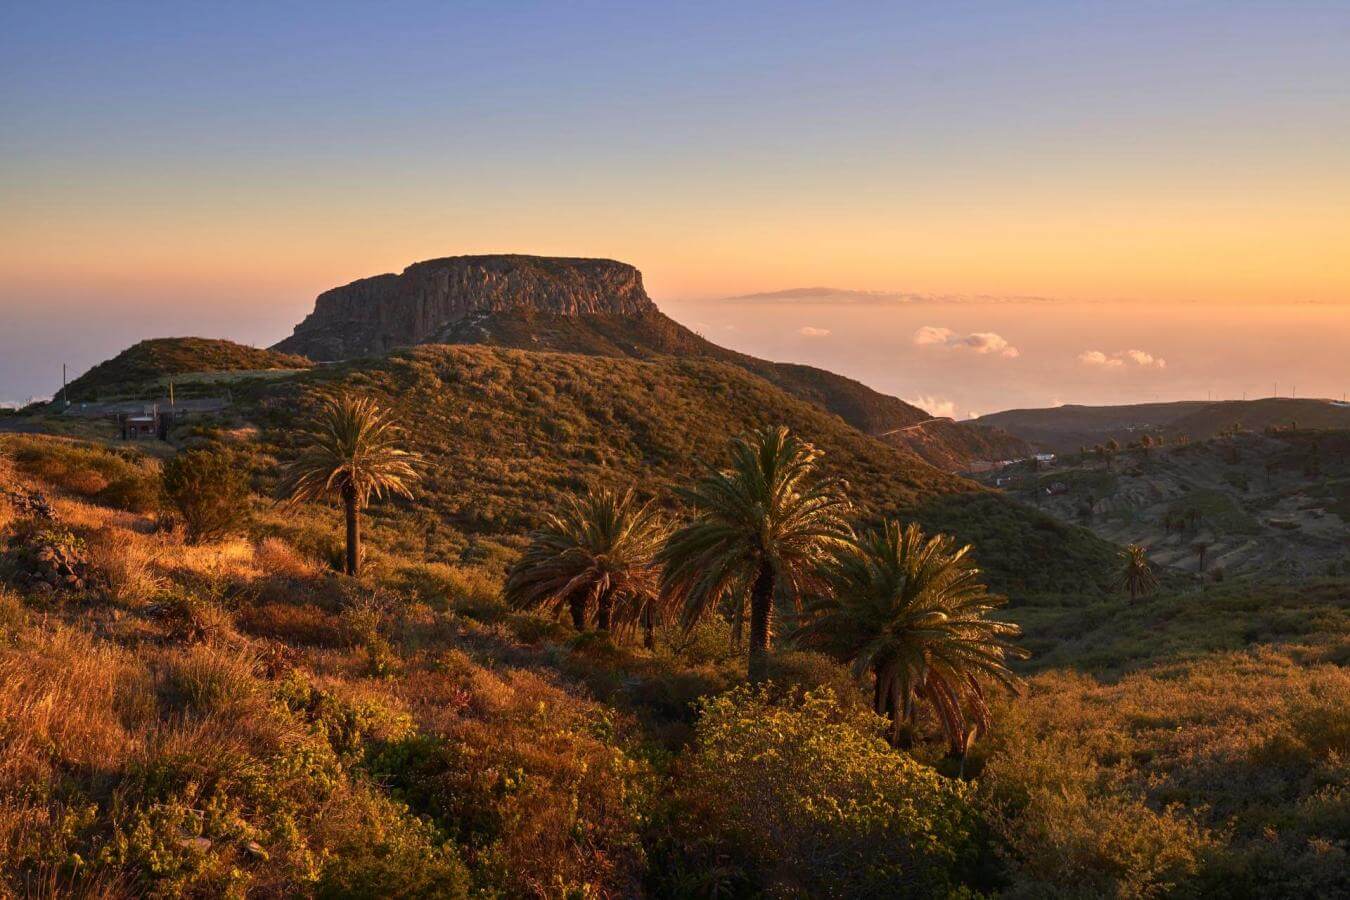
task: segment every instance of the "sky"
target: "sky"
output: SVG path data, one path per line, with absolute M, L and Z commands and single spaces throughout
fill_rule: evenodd
M 288 333 L 323 289 L 431 257 L 501 251 L 617 258 L 637 265 L 661 308 L 722 343 L 762 355 L 820 364 L 958 415 L 1017 406 L 1269 393 L 1277 380 L 1332 397 L 1350 385 L 1350 3 L 1049 2 L 796 4 L 404 3 L 0 3 L 0 400 L 51 392 L 66 361 L 76 373 L 145 336 L 200 334 L 268 345 Z M 720 298 L 818 285 L 900 295 L 886 301 L 828 298 L 719 302 Z

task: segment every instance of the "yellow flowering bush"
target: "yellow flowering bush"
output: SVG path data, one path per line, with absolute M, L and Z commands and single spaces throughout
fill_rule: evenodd
M 975 851 L 972 833 L 976 824 L 965 784 L 947 779 L 892 748 L 880 736 L 883 722 L 869 711 L 844 709 L 828 688 L 777 699 L 770 690 L 742 687 L 703 701 L 694 744 L 677 776 L 678 798 L 670 816 L 674 856 L 708 861 L 709 865 L 670 871 L 671 882 L 660 887 L 670 894 L 698 891 L 764 892 L 771 896 L 928 896 L 945 894 L 955 886 L 954 870 L 970 868 Z

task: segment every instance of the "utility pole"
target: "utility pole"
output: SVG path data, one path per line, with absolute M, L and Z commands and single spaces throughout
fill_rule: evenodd
M 69 404 L 67 388 L 67 364 L 63 363 L 62 408 L 68 408 Z

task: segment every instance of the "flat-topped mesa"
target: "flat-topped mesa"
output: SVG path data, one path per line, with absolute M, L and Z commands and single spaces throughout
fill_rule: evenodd
M 509 255 L 457 256 L 415 263 L 400 273 L 368 277 L 318 295 L 314 311 L 274 348 L 324 361 L 379 354 L 396 348 L 431 342 L 466 317 L 477 313 L 528 310 L 571 316 L 598 314 L 635 315 L 656 309 L 642 285 L 641 273 L 634 266 L 610 260 Z

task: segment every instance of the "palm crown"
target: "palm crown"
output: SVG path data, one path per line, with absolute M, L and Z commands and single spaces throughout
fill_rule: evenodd
M 657 614 L 660 593 L 654 559 L 668 532 L 652 502 L 639 502 L 631 489 L 620 493 L 601 488 L 581 497 L 570 497 L 564 509 L 531 536 L 531 544 L 509 574 L 505 589 L 506 600 L 517 608 L 550 608 L 556 613 L 568 610 L 578 631 L 584 629 L 587 618 L 594 612 L 598 629 L 628 628 L 642 621 L 651 643 L 651 629 Z
M 749 600 L 751 677 L 762 677 L 771 640 L 773 606 L 777 595 L 799 598 L 830 554 L 848 541 L 851 532 L 844 518 L 849 507 L 840 481 L 818 477 L 818 451 L 781 427 L 759 430 L 736 440 L 731 447 L 732 463 L 730 469 L 710 472 L 692 488 L 679 492 L 693 509 L 697 519 L 677 530 L 662 553 L 664 588 L 684 603 L 684 622 L 689 627 L 728 600 L 738 631 Z
M 1158 581 L 1147 555 L 1147 549 L 1138 545 L 1130 545 L 1121 552 L 1122 567 L 1119 586 L 1129 592 L 1132 603 L 1139 595 L 1147 595 L 1158 587 Z
M 855 677 L 875 676 L 874 707 L 892 720 L 892 742 L 900 743 L 915 719 L 916 701 L 926 701 L 933 709 L 954 755 L 962 756 L 978 731 L 987 730 L 989 715 L 981 678 L 1016 687 L 1017 680 L 1004 661 L 1025 654 L 1006 641 L 1020 632 L 1015 625 L 988 618 L 988 613 L 1006 601 L 989 593 L 969 555 L 969 546 L 956 548 L 950 535 L 927 537 L 915 523 L 903 528 L 889 521 L 862 536 L 856 546 L 843 551 L 825 573 L 824 590 L 807 604 L 806 621 L 793 635 L 795 643 L 820 650 L 852 665 Z
M 337 495 L 343 500 L 347 522 L 346 571 L 357 575 L 360 559 L 360 512 L 371 500 L 391 495 L 412 496 L 412 487 L 418 479 L 419 456 L 401 448 L 401 430 L 373 399 L 345 393 L 324 399 L 303 437 L 300 455 L 288 468 L 281 487 L 290 502 L 325 500 Z

